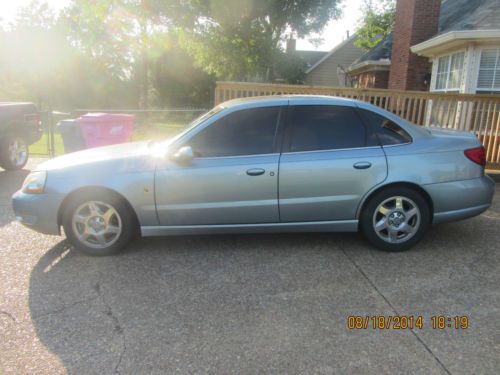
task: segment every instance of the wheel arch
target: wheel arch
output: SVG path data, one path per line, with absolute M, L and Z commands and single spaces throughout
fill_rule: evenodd
M 360 220 L 359 219 L 366 205 L 373 196 L 384 189 L 396 187 L 404 187 L 412 189 L 421 194 L 426 201 L 429 207 L 430 212 L 431 224 L 433 220 L 434 208 L 434 204 L 432 198 L 427 191 L 417 184 L 410 182 L 402 181 L 400 182 L 393 182 L 379 186 L 374 189 L 365 195 L 362 200 L 358 207 L 356 215 L 356 219 Z
M 67 194 L 61 203 L 58 210 L 57 217 L 57 222 L 59 227 L 63 226 L 62 225 L 62 217 L 65 210 L 67 206 L 73 197 L 88 193 L 95 193 L 98 197 L 100 193 L 101 194 L 109 194 L 113 195 L 117 197 L 126 204 L 129 210 L 133 213 L 133 217 L 137 230 L 139 230 L 139 222 L 138 217 L 136 212 L 128 200 L 120 193 L 115 190 L 111 189 L 107 187 L 99 186 L 85 186 L 74 190 Z

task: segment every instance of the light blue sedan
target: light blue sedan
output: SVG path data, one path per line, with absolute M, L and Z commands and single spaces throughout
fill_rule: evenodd
M 339 98 L 315 96 L 276 96 L 274 97 L 238 99 L 220 105 L 201 117 L 177 137 L 161 142 L 138 142 L 94 149 L 68 154 L 43 163 L 27 177 L 21 189 L 13 197 L 13 207 L 18 220 L 33 229 L 46 234 L 60 234 L 61 225 L 68 238 L 77 249 L 92 255 L 106 255 L 118 252 L 136 235 L 151 236 L 222 233 L 361 231 L 369 242 L 379 248 L 390 251 L 406 250 L 418 242 L 432 223 L 463 219 L 478 215 L 490 207 L 494 192 L 494 183 L 485 173 L 485 151 L 474 134 L 415 126 L 389 112 L 363 102 Z

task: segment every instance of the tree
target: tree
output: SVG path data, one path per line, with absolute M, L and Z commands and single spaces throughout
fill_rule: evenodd
M 300 38 L 322 30 L 328 21 L 336 18 L 340 15 L 339 0 L 235 0 L 231 1 L 221 0 L 192 0 L 183 2 L 188 6 L 183 10 L 192 16 L 184 19 L 180 26 L 181 39 L 190 54 L 194 57 L 196 64 L 210 74 L 214 74 L 218 79 L 243 80 L 269 80 L 273 78 L 273 59 L 281 48 L 281 44 L 287 35 L 294 35 Z
M 96 61 L 104 65 L 113 75 L 122 80 L 134 80 L 138 89 L 138 103 L 140 108 L 145 108 L 150 105 L 151 81 L 150 60 L 161 53 L 158 49 L 157 39 L 167 32 L 170 21 L 170 13 L 166 12 L 169 16 L 157 14 L 156 10 L 157 3 L 153 0 L 73 0 L 65 13 L 65 17 L 70 39 L 75 46 Z M 170 4 L 177 4 L 175 0 L 169 1 L 162 0 L 164 9 L 171 9 Z
M 20 10 L 13 21 L 6 30 L 0 33 L 0 101 L 34 101 L 42 108 L 51 107 L 66 110 L 85 107 L 121 106 L 133 104 L 130 81 L 120 79 L 111 73 L 107 66 L 78 48 L 68 40 L 68 31 L 64 19 L 57 16 L 47 3 L 35 0 Z
M 152 88 L 154 92 L 153 104 L 158 106 L 177 107 L 193 107 L 204 108 L 211 105 L 211 100 L 213 89 L 213 79 L 207 73 L 200 69 L 195 67 L 193 59 L 179 44 L 177 34 L 170 33 L 162 38 L 162 45 L 161 54 L 151 60 L 151 78 Z
M 60 34 L 56 24 L 56 18 L 53 11 L 46 2 L 34 0 L 27 6 L 20 9 L 14 20 L 1 35 L 0 52 L 0 66 L 3 78 L 1 94 L 3 98 L 20 99 L 19 96 L 41 103 L 47 103 L 50 93 L 54 88 L 54 84 L 57 80 L 57 71 L 61 69 L 69 56 L 64 37 Z
M 366 0 L 363 11 L 363 16 L 361 20 L 361 25 L 357 31 L 357 39 L 355 43 L 356 46 L 365 50 L 369 50 L 379 43 L 380 41 L 392 31 L 394 25 L 396 8 L 396 4 L 395 0 L 378 0 L 376 6 L 372 0 Z

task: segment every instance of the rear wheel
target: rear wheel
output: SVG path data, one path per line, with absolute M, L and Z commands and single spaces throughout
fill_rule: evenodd
M 26 164 L 28 160 L 29 154 L 28 144 L 26 142 L 22 137 L 15 135 L 9 135 L 0 140 L 0 166 L 7 170 L 18 170 L 23 168 Z
M 90 195 L 84 194 L 84 196 L 78 197 L 70 201 L 63 215 L 63 226 L 67 237 L 74 246 L 79 250 L 87 254 L 97 256 L 102 256 L 114 254 L 118 252 L 129 243 L 136 231 L 135 217 L 133 213 L 126 203 L 119 197 L 112 194 L 105 194 L 98 197 Z
M 421 239 L 427 230 L 430 224 L 430 210 L 428 204 L 421 194 L 412 189 L 404 187 L 393 187 L 381 191 L 377 193 L 370 199 L 362 213 L 361 218 L 361 230 L 370 243 L 380 249 L 388 251 L 403 251 L 409 249 Z

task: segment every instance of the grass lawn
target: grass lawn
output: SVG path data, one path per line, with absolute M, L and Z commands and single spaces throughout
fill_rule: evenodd
M 48 134 L 44 133 L 39 141 L 29 146 L 29 151 L 31 155 L 48 155 Z M 63 143 L 61 135 L 57 131 L 54 138 L 54 143 L 56 154 L 59 155 L 64 154 L 64 150 Z
M 182 130 L 187 125 L 179 123 L 162 123 L 159 122 L 146 125 L 136 125 L 130 141 L 151 140 L 158 140 L 167 138 L 176 134 Z M 35 155 L 48 155 L 48 134 L 44 133 L 40 140 L 29 147 L 30 154 Z M 64 147 L 61 134 L 56 130 L 54 138 L 55 154 L 60 155 L 64 154 Z

